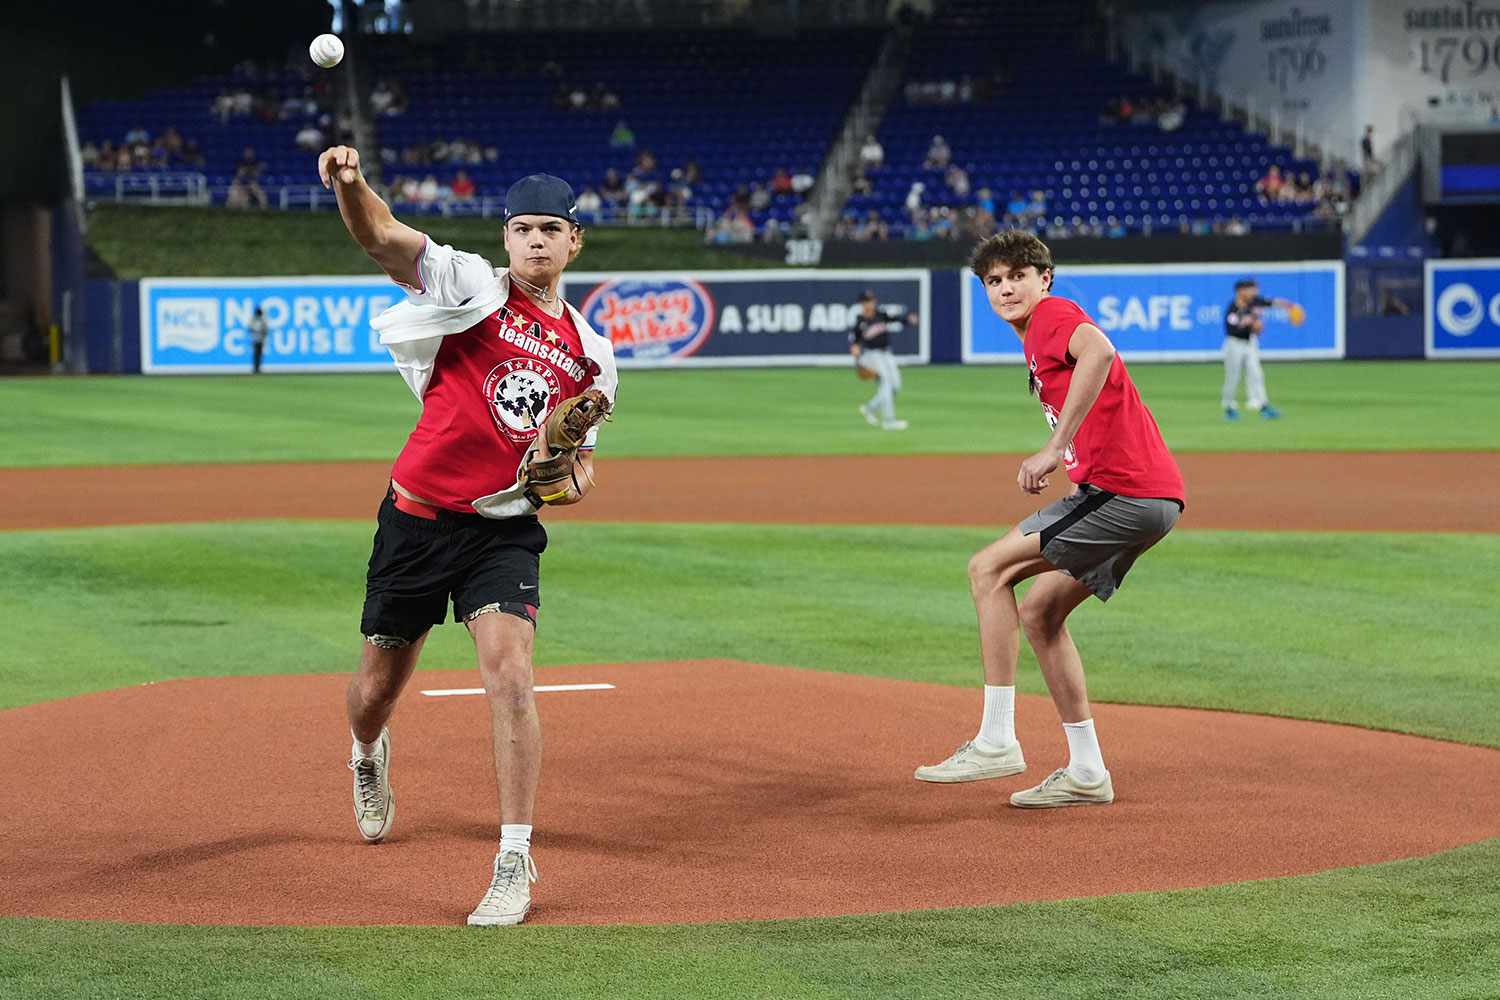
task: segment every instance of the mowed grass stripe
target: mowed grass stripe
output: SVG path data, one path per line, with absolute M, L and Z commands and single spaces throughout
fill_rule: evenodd
M 1500 706 L 1493 622 L 1500 586 L 1491 570 L 1500 558 L 1500 536 L 1465 536 L 1460 560 L 1451 538 L 1414 535 L 1178 532 L 1143 558 L 1109 606 L 1090 601 L 1070 621 L 1097 700 L 1210 707 L 1337 721 L 1500 747 Z M 993 537 L 984 531 L 946 528 L 559 524 L 544 562 L 538 664 L 722 657 L 949 684 L 979 684 L 976 626 L 965 575 L 967 556 Z M 0 601 L 24 627 L 11 632 L 0 682 L 0 706 L 14 706 L 83 692 L 175 677 L 352 670 L 360 648 L 357 628 L 373 522 L 252 522 L 0 534 Z M 452 624 L 436 629 L 422 660 L 429 667 L 462 667 L 473 663 L 467 634 Z M 1022 689 L 1042 694 L 1041 680 L 1023 643 Z
M 418 416 L 418 403 L 393 371 L 387 374 L 214 377 L 0 379 L 0 467 L 267 461 L 393 460 Z M 899 408 L 912 425 L 907 432 L 887 433 L 866 426 L 855 409 L 872 391 L 845 369 L 682 370 L 624 372 L 617 417 L 604 431 L 601 458 L 735 455 L 1031 452 L 1045 440 L 1046 426 L 1017 366 L 907 368 Z M 1499 427 L 1490 402 L 1500 363 L 1325 363 L 1268 364 L 1269 391 L 1287 416 L 1271 423 L 1249 414 L 1236 424 L 1225 423 L 1218 408 L 1221 368 L 1216 365 L 1135 365 L 1133 374 L 1172 448 L 1188 451 L 1494 449 Z
M 210 997 L 264 1000 L 307 997 L 424 1000 L 466 996 L 604 998 L 752 997 L 785 1000 L 892 997 L 968 1000 L 993 993 L 1017 1000 L 1065 997 L 1081 1000 L 1297 998 L 1324 1000 L 1434 1000 L 1491 997 L 1500 978 L 1500 940 L 1492 931 L 1500 905 L 1500 839 L 1433 857 L 1309 876 L 1178 892 L 1138 894 L 1077 901 L 835 919 L 661 927 L 527 927 L 496 932 L 457 928 L 208 928 L 0 919 L 0 990 L 24 998 Z M 870 877 L 921 878 L 920 854 L 940 847 L 915 842 L 909 871 L 870 873 Z M 1058 863 L 1067 863 L 1067 844 L 1058 844 Z

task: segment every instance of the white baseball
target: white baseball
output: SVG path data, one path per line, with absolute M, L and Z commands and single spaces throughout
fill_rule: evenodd
M 340 62 L 344 54 L 344 46 L 341 40 L 334 34 L 325 33 L 316 37 L 309 46 L 310 57 L 314 63 L 325 69 L 334 67 Z

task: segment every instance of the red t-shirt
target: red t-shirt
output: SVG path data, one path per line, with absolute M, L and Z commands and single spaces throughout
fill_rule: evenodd
M 1108 492 L 1134 497 L 1186 500 L 1183 478 L 1150 411 L 1142 401 L 1120 357 L 1116 353 L 1103 388 L 1063 455 L 1068 475 L 1074 483 L 1089 483 Z M 1076 360 L 1068 355 L 1068 342 L 1079 325 L 1094 321 L 1071 300 L 1048 295 L 1034 309 L 1023 341 L 1023 351 L 1030 371 L 1033 389 L 1039 398 L 1048 426 L 1055 428 L 1069 389 Z
M 408 491 L 446 509 L 474 513 L 472 502 L 511 487 L 522 458 L 555 404 L 588 388 L 594 380 L 587 367 L 579 333 L 566 308 L 560 318 L 548 315 L 514 286 L 505 305 L 468 330 L 444 337 L 435 359 L 431 379 L 422 398 L 422 414 L 395 463 L 391 477 Z M 437 280 L 419 265 L 425 286 Z

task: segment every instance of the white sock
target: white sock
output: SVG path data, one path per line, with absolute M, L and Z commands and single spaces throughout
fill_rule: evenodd
M 353 734 L 351 729 L 351 736 L 353 741 L 352 750 L 353 755 L 366 758 L 375 756 L 378 752 L 380 741 L 378 736 L 375 742 L 367 744 L 362 742 Z
M 499 853 L 513 851 L 525 856 L 529 856 L 530 842 L 533 828 L 531 824 L 502 824 Z
M 1062 723 L 1069 747 L 1070 755 L 1068 770 L 1074 779 L 1084 784 L 1097 784 L 1107 775 L 1098 741 L 1093 720 L 1089 719 L 1075 723 Z
M 1003 749 L 1016 741 L 1014 723 L 1015 686 L 996 686 L 985 684 L 984 689 L 984 707 L 980 729 L 975 741 L 981 750 L 996 751 Z

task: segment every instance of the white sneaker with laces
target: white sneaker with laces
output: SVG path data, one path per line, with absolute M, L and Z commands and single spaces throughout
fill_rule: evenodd
M 1082 805 L 1101 805 L 1113 803 L 1114 799 L 1111 777 L 1107 771 L 1101 780 L 1092 784 L 1084 784 L 1073 777 L 1067 768 L 1061 768 L 1056 770 L 1038 786 L 1013 793 L 1009 800 L 1013 806 L 1020 808 L 1052 808 Z
M 1013 742 L 997 753 L 991 753 L 980 749 L 972 740 L 963 744 L 947 759 L 937 764 L 918 767 L 913 775 L 917 780 L 940 783 L 952 783 L 981 780 L 1009 776 L 1023 772 L 1026 767 L 1019 742 Z
M 347 766 L 354 772 L 353 785 L 354 814 L 361 834 L 368 842 L 378 842 L 387 835 L 393 823 L 395 811 L 394 798 L 389 779 L 390 748 L 391 742 L 388 729 L 383 729 L 378 740 L 376 754 L 368 757 L 353 753 Z
M 874 426 L 878 426 L 880 422 L 876 415 L 865 405 L 861 404 L 859 407 L 859 411 L 869 425 Z
M 531 904 L 530 885 L 538 880 L 538 871 L 531 857 L 515 851 L 507 851 L 494 857 L 492 883 L 483 898 L 466 920 L 468 926 L 508 926 L 520 924 L 528 914 Z

